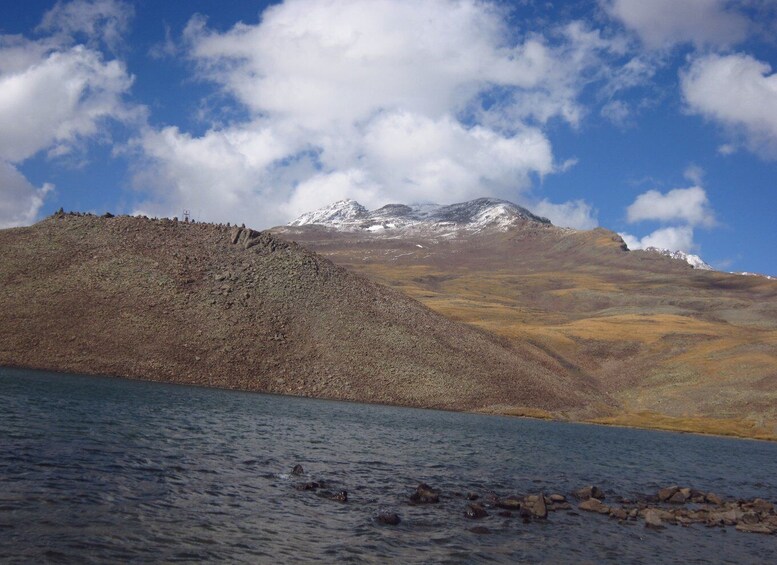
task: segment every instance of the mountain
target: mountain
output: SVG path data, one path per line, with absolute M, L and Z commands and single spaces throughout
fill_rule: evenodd
M 0 231 L 0 365 L 126 377 L 298 395 L 462 410 L 575 416 L 606 410 L 611 401 L 585 375 L 570 373 L 564 364 L 541 348 L 508 340 L 439 315 L 405 294 L 367 280 L 306 249 L 265 232 L 228 226 L 128 217 L 99 217 L 61 212 L 33 226 Z
M 526 222 L 533 222 L 550 225 L 550 221 L 546 218 L 537 216 L 526 209 L 508 201 L 494 198 L 481 198 L 471 201 L 443 206 L 432 204 L 392 204 L 370 211 L 355 200 L 345 199 L 311 212 L 303 214 L 288 224 L 293 227 L 316 225 L 346 232 L 372 232 L 389 237 L 414 235 L 418 236 L 439 237 L 452 236 L 460 233 L 476 233 L 490 230 L 505 231 Z M 679 251 L 649 247 L 644 250 L 682 261 L 697 269 L 712 270 L 710 266 L 697 255 Z
M 352 219 L 338 224 L 319 217 L 317 226 L 301 221 L 271 229 L 275 235 L 298 242 L 345 267 L 412 296 L 443 315 L 500 336 L 516 344 L 530 345 L 542 350 L 582 381 L 589 379 L 616 404 L 614 410 L 596 421 L 634 425 L 777 438 L 777 281 L 723 273 L 689 265 L 687 257 L 646 250 L 630 251 L 618 235 L 603 228 L 586 231 L 559 228 L 504 201 L 481 200 L 454 205 L 450 223 L 440 223 L 438 213 L 447 207 L 385 207 L 376 230 L 379 215 L 351 202 L 347 207 L 360 210 Z M 409 229 L 399 224 L 403 215 L 412 217 Z
M 438 236 L 450 235 L 459 231 L 474 232 L 490 229 L 505 231 L 517 223 L 527 221 L 550 224 L 549 220 L 535 215 L 524 208 L 507 201 L 493 198 L 482 198 L 468 202 L 444 206 L 432 204 L 416 204 L 412 205 L 390 204 L 371 212 L 354 200 L 346 199 L 312 212 L 304 214 L 289 224 L 290 226 L 319 225 L 343 231 L 358 232 L 379 232 L 386 235 L 407 234 L 411 233 Z

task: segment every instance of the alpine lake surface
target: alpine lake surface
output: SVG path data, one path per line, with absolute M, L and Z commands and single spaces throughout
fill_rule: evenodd
M 604 515 L 580 512 L 570 496 L 571 510 L 551 512 L 546 520 L 523 521 L 517 514 L 506 518 L 487 505 L 489 516 L 474 521 L 465 517 L 466 493 L 508 495 L 569 493 L 585 485 L 596 484 L 609 496 L 635 497 L 675 483 L 733 498 L 777 499 L 777 444 L 724 438 L 267 395 L 108 378 L 0 369 L 0 563 L 232 562 L 259 563 L 313 562 L 486 563 L 777 563 L 777 536 L 737 532 L 733 527 L 669 526 L 658 531 L 646 528 L 643 521 L 619 521 Z M 409 497 L 421 482 L 441 491 L 437 504 L 412 504 Z M 402 519 L 396 526 L 378 522 L 377 515 L 392 512 Z M 329 496 L 347 490 L 347 503 Z M 318 489 L 300 490 L 301 484 L 319 482 Z M 303 465 L 304 474 L 291 473 L 295 464 Z

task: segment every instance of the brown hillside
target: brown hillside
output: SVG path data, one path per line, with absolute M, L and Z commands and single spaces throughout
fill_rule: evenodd
M 456 409 L 566 414 L 573 416 L 607 412 L 609 400 L 582 371 L 569 371 L 565 361 L 539 347 L 500 338 L 441 316 L 404 294 L 366 280 L 301 247 L 268 234 L 213 225 L 128 217 L 58 214 L 31 227 L 0 231 L 0 364 L 330 398 Z
M 388 237 L 363 232 L 346 233 L 315 226 L 277 228 L 272 231 L 300 243 L 359 273 L 400 290 L 446 316 L 544 350 L 572 373 L 588 375 L 619 404 L 617 413 L 599 421 L 637 425 L 777 438 L 777 281 L 693 269 L 685 263 L 649 252 L 629 252 L 617 235 L 604 229 L 573 231 L 526 220 L 506 232 L 492 232 L 438 239 L 418 236 Z

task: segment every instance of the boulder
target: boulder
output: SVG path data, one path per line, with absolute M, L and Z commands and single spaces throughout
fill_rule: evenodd
M 595 512 L 603 514 L 607 514 L 610 512 L 610 508 L 602 503 L 602 501 L 596 498 L 590 498 L 583 501 L 579 504 L 578 508 L 585 511 L 591 512 Z
M 706 502 L 720 506 L 724 503 L 723 499 L 714 493 L 711 492 L 706 494 L 704 498 L 705 498 Z
M 541 493 L 532 504 L 530 507 L 533 517 L 539 519 L 546 519 L 548 514 L 547 506 L 546 505 L 544 496 Z
M 645 527 L 653 529 L 660 529 L 664 527 L 663 521 L 660 516 L 658 512 L 654 509 L 649 509 L 644 513 Z
M 674 504 L 683 504 L 687 502 L 690 497 L 690 489 L 680 489 L 672 495 L 667 501 Z
M 516 497 L 512 496 L 508 496 L 508 497 L 496 500 L 496 506 L 503 509 L 516 511 L 520 509 L 522 505 L 522 501 Z
M 628 513 L 622 508 L 611 508 L 609 514 L 613 518 L 620 520 L 628 520 Z
M 663 488 L 658 491 L 658 499 L 662 502 L 666 502 L 670 500 L 674 495 L 680 491 L 680 488 L 676 485 Z
M 765 524 L 758 523 L 754 524 L 749 524 L 741 523 L 736 525 L 736 530 L 744 532 L 751 533 L 773 534 L 775 531 L 773 528 Z
M 295 464 L 291 472 L 292 475 L 301 475 L 305 472 L 303 468 L 300 464 Z
M 760 498 L 755 498 L 749 506 L 753 511 L 764 513 L 768 513 L 774 511 L 774 504 L 765 500 Z
M 466 518 L 471 519 L 480 519 L 488 516 L 487 512 L 481 504 L 475 503 L 470 503 L 464 513 Z
M 549 496 L 550 501 L 554 503 L 561 503 L 566 502 L 566 498 L 565 496 L 560 494 L 554 493 Z
M 575 497 L 581 500 L 586 500 L 590 498 L 595 498 L 601 501 L 601 500 L 605 499 L 605 494 L 598 486 L 590 485 L 577 490 L 573 493 Z
M 411 502 L 418 503 L 435 503 L 439 502 L 439 491 L 434 489 L 425 483 L 421 483 L 410 497 Z

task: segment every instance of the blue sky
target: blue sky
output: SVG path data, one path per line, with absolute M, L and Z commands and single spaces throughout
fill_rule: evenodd
M 371 208 L 394 202 L 455 202 L 488 195 L 515 201 L 561 225 L 585 229 L 599 225 L 621 233 L 632 248 L 652 245 L 697 253 L 718 269 L 777 274 L 777 3 L 770 0 L 593 0 L 580 2 L 439 0 L 292 0 L 281 2 L 194 0 L 179 2 L 100 0 L 0 2 L 0 228 L 30 224 L 58 209 L 177 216 L 186 208 L 199 220 L 243 223 L 261 229 L 286 222 L 303 213 L 348 196 Z

